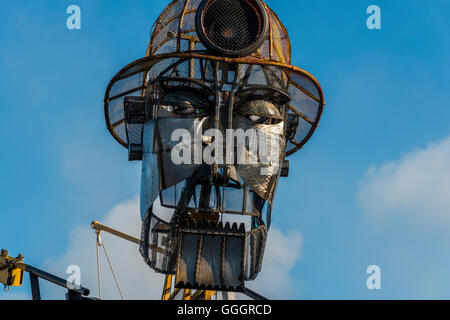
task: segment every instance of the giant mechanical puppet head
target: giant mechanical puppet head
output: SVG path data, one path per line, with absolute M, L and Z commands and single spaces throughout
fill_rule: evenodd
M 157 272 L 174 275 L 177 288 L 229 291 L 243 291 L 245 281 L 255 279 L 261 270 L 268 229 L 270 225 L 275 191 L 280 177 L 289 175 L 289 163 L 286 158 L 302 148 L 317 128 L 324 106 L 323 92 L 317 80 L 307 72 L 291 65 L 291 46 L 287 31 L 279 19 L 262 0 L 175 0 L 168 5 L 154 25 L 146 56 L 128 65 L 113 78 L 106 91 L 105 110 L 107 126 L 114 138 L 128 150 L 130 161 L 142 161 L 141 200 L 142 230 L 140 250 L 147 264 Z

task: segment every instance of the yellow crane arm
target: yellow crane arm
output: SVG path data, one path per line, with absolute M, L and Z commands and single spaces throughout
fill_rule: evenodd
M 93 229 L 97 231 L 95 232 L 99 232 L 103 231 L 111 234 L 120 238 L 139 245 L 141 244 L 141 240 L 112 228 L 109 227 L 102 224 L 97 221 L 95 221 L 91 223 L 92 230 Z M 167 254 L 166 250 L 162 248 L 156 247 L 156 251 L 163 254 Z M 153 245 L 149 243 L 148 245 L 150 249 L 154 249 Z

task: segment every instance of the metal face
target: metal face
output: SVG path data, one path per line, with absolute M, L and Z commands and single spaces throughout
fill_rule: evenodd
M 289 166 L 285 158 L 302 148 L 314 133 L 322 115 L 324 100 L 322 89 L 316 79 L 307 72 L 291 65 L 290 41 L 286 30 L 276 15 L 261 1 L 256 1 L 263 9 L 268 28 L 259 47 L 244 57 L 232 58 L 210 55 L 196 32 L 195 19 L 201 0 L 175 0 L 169 5 L 156 22 L 146 57 L 130 64 L 115 76 L 108 87 L 105 97 L 105 114 L 108 129 L 117 141 L 129 149 L 129 160 L 142 160 L 141 199 L 142 230 L 140 251 L 148 265 L 158 272 L 176 275 L 176 285 L 180 288 L 232 291 L 243 291 L 245 280 L 254 280 L 261 270 L 267 234 L 271 222 L 272 206 L 279 177 L 287 175 Z M 225 29 L 225 35 L 233 36 L 231 31 Z
M 188 288 L 215 287 L 235 291 L 243 291 L 242 280 L 255 278 L 261 268 L 267 231 L 270 221 L 273 199 L 286 149 L 285 126 L 289 108 L 288 79 L 283 69 L 270 68 L 259 83 L 257 75 L 252 74 L 253 66 L 246 64 L 229 64 L 197 59 L 171 65 L 158 75 L 147 74 L 148 88 L 146 118 L 142 134 L 143 155 L 141 197 L 141 213 L 144 221 L 143 227 L 141 252 L 150 266 L 159 272 L 170 273 L 177 272 L 178 285 Z M 185 67 L 185 63 L 205 72 L 199 79 L 173 77 Z M 212 250 L 209 243 L 202 244 L 206 238 L 217 244 L 217 250 Z M 236 236 L 242 245 L 237 248 L 226 246 L 236 242 Z M 201 243 L 194 250 L 189 241 Z M 208 277 L 204 273 L 209 267 L 212 273 Z M 212 261 L 219 261 L 215 266 L 210 265 Z M 212 279 L 221 279 L 216 283 L 211 283 Z M 200 262 L 192 266 L 194 260 Z

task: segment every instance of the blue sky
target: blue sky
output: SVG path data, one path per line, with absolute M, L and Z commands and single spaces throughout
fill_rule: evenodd
M 267 0 L 268 5 L 277 13 L 288 29 L 293 47 L 293 63 L 310 72 L 322 83 L 327 104 L 319 129 L 304 149 L 291 158 L 291 176 L 281 181 L 275 205 L 274 225 L 281 230 L 296 230 L 303 235 L 302 257 L 291 271 L 297 289 L 290 297 L 298 299 L 391 299 L 450 298 L 450 222 L 434 218 L 426 206 L 415 215 L 408 215 L 407 197 L 391 211 L 379 208 L 380 214 L 370 214 L 360 191 L 377 179 L 366 175 L 370 167 L 375 166 L 375 175 L 385 163 L 395 162 L 399 165 L 379 183 L 387 185 L 403 162 L 418 155 L 416 150 L 434 152 L 429 143 L 438 143 L 450 135 L 449 83 L 450 57 L 448 16 L 450 4 L 447 0 L 422 1 L 414 0 L 380 1 L 349 0 L 341 1 Z M 125 65 L 145 54 L 151 26 L 168 1 L 154 0 L 25 1 L 3 0 L 0 5 L 0 73 L 0 95 L 1 99 L 0 137 L 3 150 L 0 154 L 0 198 L 2 203 L 0 245 L 14 254 L 22 252 L 30 264 L 41 266 L 65 253 L 70 241 L 69 234 L 74 227 L 104 217 L 112 207 L 139 194 L 140 164 L 127 162 L 127 151 L 115 142 L 105 128 L 102 103 L 105 89 L 111 77 Z M 82 30 L 69 31 L 66 27 L 66 8 L 74 3 L 82 9 Z M 366 267 L 375 264 L 382 268 L 382 290 L 371 291 L 366 288 Z M 380 6 L 382 14 L 382 30 L 368 30 L 366 8 L 372 4 Z M 431 175 L 430 187 L 450 192 L 447 184 L 434 183 Z M 450 167 L 443 165 L 441 175 L 447 175 Z M 447 144 L 443 144 L 441 153 L 446 157 Z M 430 170 L 426 163 L 417 171 Z M 450 205 L 443 210 L 450 216 Z M 26 292 L 27 286 L 16 292 Z

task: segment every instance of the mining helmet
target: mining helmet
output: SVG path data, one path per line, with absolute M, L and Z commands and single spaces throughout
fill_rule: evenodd
M 111 80 L 105 95 L 105 114 L 108 130 L 119 143 L 128 148 L 133 144 L 132 135 L 126 127 L 124 97 L 131 94 L 142 95 L 147 88 L 148 74 L 161 72 L 177 59 L 201 59 L 222 62 L 226 64 L 246 64 L 255 66 L 250 77 L 264 77 L 264 70 L 260 66 L 279 68 L 283 70 L 283 79 L 287 84 L 287 91 L 291 97 L 286 137 L 288 144 L 286 154 L 288 156 L 301 149 L 314 133 L 322 115 L 324 104 L 324 96 L 319 82 L 309 73 L 291 64 L 291 44 L 287 30 L 275 13 L 261 0 L 174 0 L 165 9 L 154 24 L 149 45 L 145 57 L 133 62 L 124 68 Z M 185 76 L 192 78 L 201 73 L 192 63 Z M 139 137 L 139 131 L 134 134 Z

